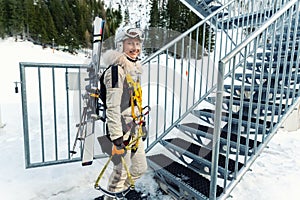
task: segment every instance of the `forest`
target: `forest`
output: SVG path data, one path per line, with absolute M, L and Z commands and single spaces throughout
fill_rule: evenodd
M 106 37 L 113 33 L 122 20 L 122 16 L 120 10 L 104 9 L 104 4 L 102 1 L 92 0 L 13 0 L 0 0 L 0 38 L 20 36 L 21 37 L 39 44 L 61 46 L 68 48 L 71 50 L 81 48 L 91 48 L 91 44 L 92 24 L 95 17 L 98 16 L 107 20 L 105 30 Z
M 0 0 L 0 38 L 13 37 L 20 37 L 27 40 L 33 41 L 34 43 L 49 46 L 62 47 L 70 51 L 83 48 L 91 48 L 92 26 L 93 21 L 96 15 L 106 20 L 105 29 L 105 34 L 104 39 L 114 35 L 116 30 L 122 22 L 128 23 L 128 13 L 126 10 L 131 8 L 126 8 L 123 16 L 120 5 L 117 11 L 109 7 L 105 8 L 104 2 L 100 0 L 9 0 Z M 156 43 L 160 45 L 167 43 L 161 38 L 157 39 L 157 36 L 164 35 L 161 30 L 172 30 L 180 34 L 199 22 L 200 18 L 182 4 L 177 0 L 150 0 L 149 3 L 151 7 L 148 25 L 146 32 L 150 29 L 155 30 L 156 37 L 145 38 L 145 41 L 152 45 Z M 160 48 L 159 46 L 152 48 L 148 48 L 148 54 Z M 211 31 L 208 26 L 206 31 Z M 170 38 L 177 36 L 171 36 Z M 156 38 L 155 42 L 153 38 Z

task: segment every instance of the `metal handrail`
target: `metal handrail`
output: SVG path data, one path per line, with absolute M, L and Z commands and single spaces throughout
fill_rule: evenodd
M 268 30 L 269 27 L 273 24 L 281 17 L 291 8 L 296 5 L 297 9 L 299 9 L 299 1 L 295 0 L 292 0 L 288 2 L 268 20 L 264 24 L 251 34 L 251 35 L 238 45 L 228 54 L 219 61 L 218 70 L 217 90 L 216 95 L 216 105 L 214 133 L 213 143 L 215 144 L 213 150 L 212 161 L 211 182 L 210 199 L 216 199 L 217 173 L 219 148 L 219 145 L 221 129 L 222 106 L 224 90 L 224 81 L 225 73 L 224 73 L 228 63 L 233 62 L 233 68 L 239 67 L 234 65 L 238 63 L 236 63 L 236 55 L 240 54 L 241 51 L 246 51 L 251 42 L 256 41 L 255 46 L 257 43 L 257 38 Z M 226 190 L 223 194 L 222 199 L 226 199 L 230 193 L 237 184 L 239 179 L 243 176 L 268 143 L 274 135 L 269 133 L 269 135 L 263 142 L 259 149 L 252 155 L 248 161 L 247 165 L 244 169 L 239 172 L 239 175 L 236 180 L 226 187 Z M 295 105 L 299 102 L 299 98 L 295 103 L 285 110 L 285 114 L 272 130 L 272 134 L 276 132 L 287 117 L 293 110 Z M 269 89 L 269 85 L 266 96 L 268 96 Z M 247 63 L 245 59 L 242 63 L 237 64 Z M 271 52 L 275 52 L 273 47 Z M 263 56 L 266 52 L 264 48 Z M 242 81 L 242 86 L 244 85 L 244 81 Z M 234 68 L 233 72 L 232 79 L 234 75 Z M 276 79 L 278 83 L 278 76 Z M 242 88 L 242 95 L 244 90 Z M 289 85 L 285 87 L 289 88 Z M 274 37 L 275 32 L 273 32 Z M 255 49 L 254 53 L 257 51 Z M 245 74 L 245 71 L 242 72 Z M 253 85 L 250 86 L 253 88 Z M 279 104 L 282 105 L 282 102 Z M 280 54 L 280 50 L 278 54 Z M 282 91 L 280 94 L 282 95 Z M 272 119 L 274 115 L 273 113 Z M 282 39 L 282 32 L 281 37 Z
M 264 31 L 274 22 L 285 12 L 298 1 L 296 0 L 292 0 L 281 9 L 277 12 L 258 29 L 255 31 L 247 38 L 241 43 L 234 48 L 230 53 L 220 60 L 220 63 L 225 64 L 229 62 L 233 57 L 239 53 L 253 40 L 257 37 Z
M 176 43 L 178 42 L 189 35 L 190 33 L 194 31 L 199 27 L 206 23 L 218 13 L 222 10 L 224 9 L 234 2 L 234 0 L 231 0 L 215 11 L 211 13 L 211 14 L 201 21 L 192 27 L 188 30 L 183 33 L 173 40 L 161 48 L 160 49 L 160 50 L 154 53 L 148 57 L 144 60 L 142 62 L 143 65 L 150 61 L 154 58 L 155 58 L 160 54 L 172 46 Z

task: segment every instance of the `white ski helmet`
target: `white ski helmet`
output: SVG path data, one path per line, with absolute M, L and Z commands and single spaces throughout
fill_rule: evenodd
M 144 34 L 142 30 L 138 28 L 136 28 L 129 26 L 126 26 L 118 28 L 115 37 L 115 43 L 117 51 L 122 52 L 123 52 L 123 41 L 129 38 L 138 38 L 140 41 L 142 43 L 144 39 Z

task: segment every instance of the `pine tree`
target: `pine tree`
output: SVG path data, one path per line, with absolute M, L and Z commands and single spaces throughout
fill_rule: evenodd
M 158 0 L 151 0 L 150 3 L 151 7 L 150 14 L 150 27 L 158 27 L 160 19 L 160 15 L 159 11 Z
M 57 33 L 56 28 L 53 21 L 52 16 L 49 10 L 47 4 L 46 6 L 45 2 L 41 1 L 40 4 L 40 6 L 38 10 L 38 14 L 40 21 L 40 28 L 39 33 L 42 45 L 43 44 L 51 44 L 52 40 L 52 39 L 57 38 Z
M 5 16 L 4 5 L 4 1 L 2 0 L 0 0 L 0 37 L 3 38 L 4 38 L 6 34 L 5 33 Z
M 186 31 L 194 25 L 200 21 L 199 17 L 190 10 L 184 5 L 182 3 L 176 4 L 175 0 L 168 0 L 167 7 L 166 5 L 167 13 L 168 21 L 169 21 L 168 25 L 169 29 L 182 33 Z M 211 51 L 214 49 L 215 34 L 214 34 L 213 30 L 210 29 L 209 25 L 206 24 L 206 25 L 199 28 L 199 35 L 195 35 L 197 34 L 195 33 L 192 34 L 192 39 L 197 40 L 198 37 L 199 44 L 197 45 L 202 45 L 202 41 L 204 34 L 205 36 L 204 41 L 204 48 Z M 202 31 L 205 26 L 205 32 Z M 179 51 L 175 54 L 179 55 Z M 174 37 L 171 35 L 169 35 L 169 37 Z M 201 49 L 203 48 L 200 46 L 200 50 Z M 201 52 L 199 51 L 199 52 L 201 56 Z M 186 42 L 188 41 L 187 39 Z
M 106 38 L 107 38 L 114 35 L 115 33 L 115 31 L 118 27 L 122 20 L 121 11 L 120 13 L 121 9 L 119 5 L 119 9 L 118 11 L 112 10 L 114 9 L 108 8 L 106 11 L 106 18 L 105 16 L 106 24 L 106 28 L 105 32 L 106 34 Z
M 129 13 L 128 6 L 125 10 L 124 15 L 124 20 L 125 24 L 128 24 L 129 22 Z
M 2 28 L 1 35 L 3 36 L 7 35 L 8 36 L 15 36 L 19 34 L 21 34 L 23 28 L 23 24 L 19 22 L 22 21 L 23 11 L 22 6 L 22 2 L 18 1 L 10 0 L 1 0 L 0 3 L 1 14 L 0 25 L 3 29 Z
M 26 10 L 26 17 L 28 21 L 28 23 L 29 24 L 25 25 L 29 34 L 28 37 L 33 40 L 38 42 L 39 44 L 41 41 L 40 42 L 41 38 L 40 29 L 41 23 L 40 16 L 39 12 L 40 6 L 39 2 L 33 0 L 29 0 L 26 5 L 27 6 L 25 10 Z
M 54 25 L 56 28 L 58 34 L 56 39 L 55 40 L 57 44 L 61 45 L 65 44 L 65 38 L 64 34 L 65 28 L 66 21 L 65 23 L 64 13 L 65 13 L 63 5 L 61 1 L 62 0 L 51 0 L 48 5 L 50 13 L 51 13 L 53 19 Z

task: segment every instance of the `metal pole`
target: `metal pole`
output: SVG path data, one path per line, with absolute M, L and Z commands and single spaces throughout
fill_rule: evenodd
M 221 62 L 219 62 L 218 69 L 217 85 L 216 98 L 215 118 L 214 121 L 215 122 L 214 129 L 213 139 L 212 154 L 212 160 L 211 173 L 210 192 L 209 199 L 211 200 L 215 200 L 216 198 L 217 183 L 218 165 L 219 145 L 220 141 L 221 123 L 222 104 L 223 96 L 223 92 L 224 74 L 224 70 L 225 64 Z
M 7 124 L 3 124 L 2 122 L 1 109 L 1 103 L 0 105 L 0 128 L 2 128 Z
M 54 54 L 54 37 L 52 40 L 52 51 Z

